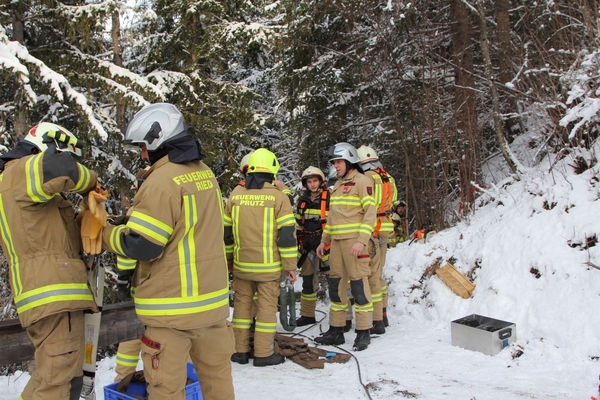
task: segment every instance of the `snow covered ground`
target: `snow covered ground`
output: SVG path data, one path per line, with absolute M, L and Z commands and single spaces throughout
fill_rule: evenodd
M 550 169 L 547 164 L 529 172 L 519 181 L 508 179 L 495 185 L 489 183 L 476 215 L 452 228 L 438 233 L 428 244 L 402 244 L 389 251 L 385 273 L 389 282 L 390 304 L 388 311 L 391 325 L 385 335 L 375 338 L 367 351 L 353 353 L 357 358 L 345 364 L 327 364 L 324 370 L 308 370 L 290 361 L 276 367 L 256 368 L 251 365 L 232 365 L 237 400 L 304 399 L 324 400 L 343 399 L 463 399 L 467 400 L 506 399 L 590 399 L 598 396 L 600 360 L 600 271 L 591 265 L 600 266 L 600 244 L 594 245 L 600 230 L 600 194 L 598 165 L 576 176 L 573 172 L 574 157 L 568 157 Z M 516 323 L 516 342 L 493 357 L 451 345 L 451 321 L 471 314 L 477 314 Z M 437 276 L 426 277 L 424 271 L 438 260 L 443 264 L 452 258 L 457 269 L 473 278 L 476 288 L 471 299 L 463 299 L 453 294 Z M 11 377 L 0 377 L 0 400 L 16 399 L 29 378 L 28 373 L 18 373 Z M 114 357 L 100 361 L 97 383 L 100 388 L 112 382 L 114 375 Z M 323 321 L 303 333 L 311 338 L 327 328 L 326 303 L 319 304 Z M 351 351 L 355 333 L 350 332 L 342 348 Z M 102 391 L 98 389 L 97 398 L 104 399 Z M 584 158 L 591 159 L 591 154 L 583 153 Z

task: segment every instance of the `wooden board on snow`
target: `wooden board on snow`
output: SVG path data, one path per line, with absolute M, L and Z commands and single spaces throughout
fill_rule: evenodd
M 437 269 L 436 273 L 445 284 L 457 295 L 461 297 L 466 299 L 471 297 L 476 286 L 471 282 L 450 263 L 446 263 L 444 266 Z

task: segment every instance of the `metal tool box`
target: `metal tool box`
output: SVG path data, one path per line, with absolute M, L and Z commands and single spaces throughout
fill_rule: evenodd
M 479 352 L 489 355 L 494 355 L 500 352 L 503 348 L 507 347 L 516 340 L 516 327 L 514 323 L 504 321 L 474 314 L 455 320 L 451 322 L 451 337 L 452 345 Z

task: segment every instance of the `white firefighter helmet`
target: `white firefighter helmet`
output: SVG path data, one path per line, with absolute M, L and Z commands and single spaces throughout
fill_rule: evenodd
M 363 145 L 357 150 L 358 155 L 360 159 L 360 163 L 363 164 L 365 163 L 379 160 L 379 158 L 375 150 L 369 146 Z
M 319 178 L 322 185 L 325 181 L 325 176 L 321 169 L 318 168 L 313 166 L 309 166 L 309 167 L 305 169 L 302 173 L 301 178 L 302 184 L 304 187 L 308 187 L 306 183 L 308 178 L 315 177 Z
M 76 138 L 74 134 L 62 127 L 53 123 L 43 122 L 31 128 L 23 140 L 33 144 L 42 152 L 49 148 L 53 148 L 60 152 L 70 152 L 76 159 L 81 160 L 83 157 L 82 147 L 83 143 Z
M 134 115 L 127 128 L 125 135 L 125 144 L 134 144 L 145 143 L 147 151 L 156 151 L 163 143 L 185 135 L 189 134 L 186 125 L 185 120 L 181 112 L 174 105 L 166 103 L 158 103 L 148 105 L 144 107 Z
M 334 145 L 329 148 L 328 151 L 329 162 L 333 162 L 335 160 L 342 159 L 347 161 L 351 164 L 357 164 L 361 161 L 358 156 L 356 148 L 350 144 L 345 142 L 341 142 Z

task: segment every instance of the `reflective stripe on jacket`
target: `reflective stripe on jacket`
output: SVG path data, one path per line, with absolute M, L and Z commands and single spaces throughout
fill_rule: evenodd
M 223 241 L 223 213 L 221 192 L 212 171 L 201 161 L 178 164 L 169 162 L 167 155 L 152 166 L 134 199 L 134 204 L 131 215 L 126 225 L 109 226 L 103 232 L 103 247 L 133 260 L 134 249 L 129 246 L 139 236 L 147 243 L 163 251 L 157 257 L 150 260 L 139 260 L 132 283 L 135 288 L 135 304 L 137 315 L 145 325 L 160 327 L 165 326 L 183 330 L 210 326 L 229 317 L 228 296 L 228 274 Z
M 53 153 L 48 151 L 8 162 L 0 178 L 0 228 L 2 247 L 9 264 L 10 283 L 21 324 L 26 327 L 47 316 L 61 312 L 90 309 L 96 311 L 97 307 L 87 281 L 87 270 L 82 258 L 81 240 L 72 203 L 62 196 L 62 192 L 67 190 L 84 193 L 96 187 L 96 174 L 80 164 L 67 153 Z
M 338 179 L 333 188 L 330 199 L 330 209 L 327 223 L 321 241 L 327 245 L 333 239 L 347 239 L 356 238 L 356 240 L 366 245 L 371 237 L 375 226 L 377 210 L 375 201 L 373 197 L 373 183 L 369 178 L 356 170 L 352 170 L 344 179 Z
M 243 279 L 258 281 L 270 281 L 280 279 L 281 269 L 290 270 L 295 270 L 297 261 L 297 246 L 295 234 L 295 220 L 288 196 L 269 183 L 265 183 L 262 189 L 248 189 L 239 186 L 234 189 L 229 197 L 225 211 L 224 223 L 227 231 L 231 233 L 225 240 L 227 245 L 228 257 L 233 258 L 235 275 Z

